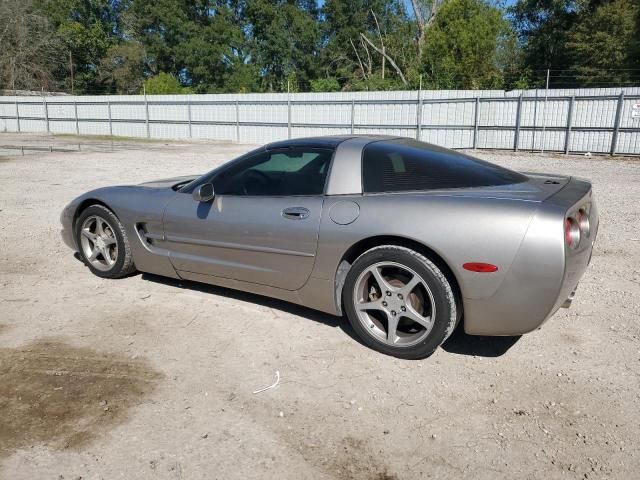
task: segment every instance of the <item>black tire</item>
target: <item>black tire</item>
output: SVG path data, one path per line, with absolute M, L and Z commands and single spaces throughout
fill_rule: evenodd
M 132 256 L 129 241 L 125 229 L 119 220 L 112 211 L 102 205 L 96 204 L 88 207 L 79 215 L 75 223 L 75 227 L 76 243 L 78 247 L 79 254 L 86 266 L 96 275 L 103 278 L 108 278 L 112 279 L 124 277 L 136 271 Z M 81 240 L 82 236 L 81 230 L 84 223 L 88 218 L 95 216 L 100 217 L 106 221 L 107 226 L 110 226 L 117 245 L 117 252 L 113 264 L 105 270 L 101 270 L 93 266 L 82 246 Z
M 435 264 L 423 255 L 408 248 L 392 245 L 384 245 L 369 250 L 356 259 L 346 276 L 343 292 L 343 306 L 352 327 L 362 342 L 368 346 L 382 353 L 405 359 L 421 359 L 430 356 L 451 334 L 455 328 L 459 317 L 455 294 L 447 278 Z M 435 309 L 430 330 L 425 329 L 425 337 L 418 340 L 416 344 L 404 346 L 398 346 L 387 343 L 377 337 L 368 330 L 359 317 L 356 309 L 354 299 L 356 284 L 362 273 L 374 265 L 389 262 L 407 267 L 419 275 L 431 292 Z

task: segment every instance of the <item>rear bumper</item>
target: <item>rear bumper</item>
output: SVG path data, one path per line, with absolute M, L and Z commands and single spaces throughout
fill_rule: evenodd
M 594 245 L 596 240 L 598 228 L 598 214 L 594 203 L 592 203 L 591 223 L 595 225 L 589 237 L 582 240 L 580 245 L 576 252 L 568 252 L 566 260 L 566 265 L 561 290 L 554 304 L 551 312 L 547 318 L 551 316 L 560 308 L 569 308 L 572 302 L 580 280 L 584 274 L 591 260 Z

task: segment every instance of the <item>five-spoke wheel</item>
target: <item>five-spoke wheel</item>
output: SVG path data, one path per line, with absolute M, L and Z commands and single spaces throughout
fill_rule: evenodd
M 343 292 L 343 304 L 352 327 L 364 343 L 382 352 L 404 358 L 423 358 L 429 355 L 452 333 L 458 318 L 457 304 L 450 282 L 440 269 L 430 260 L 416 251 L 400 246 L 388 245 L 371 249 L 356 259 L 347 275 Z
M 355 308 L 359 319 L 368 332 L 381 341 L 393 346 L 398 345 L 408 346 L 416 344 L 428 335 L 431 330 L 435 313 L 435 306 L 432 292 L 424 279 L 417 273 L 405 265 L 389 261 L 375 263 L 364 270 L 356 280 L 354 295 Z
M 97 269 L 103 271 L 109 270 L 114 264 L 118 255 L 118 247 L 113 228 L 107 220 L 97 215 L 93 215 L 86 218 L 83 223 L 80 230 L 81 234 L 80 242 L 83 253 L 88 262 Z
M 126 231 L 114 213 L 103 205 L 92 205 L 81 212 L 75 222 L 76 242 L 81 257 L 94 274 L 106 278 L 119 278 L 129 274 L 135 270 Z

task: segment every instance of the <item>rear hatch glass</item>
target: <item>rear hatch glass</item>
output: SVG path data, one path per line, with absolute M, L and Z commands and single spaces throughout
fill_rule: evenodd
M 363 188 L 365 193 L 409 191 L 420 191 L 440 189 L 467 188 L 508 185 L 527 182 L 527 176 L 456 151 L 409 139 L 404 138 L 370 143 L 363 151 L 362 168 Z

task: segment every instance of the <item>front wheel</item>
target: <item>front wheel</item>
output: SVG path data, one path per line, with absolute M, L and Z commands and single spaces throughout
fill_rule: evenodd
M 76 241 L 81 256 L 84 262 L 95 275 L 105 278 L 119 278 L 132 273 L 135 269 L 127 236 L 123 226 L 113 212 L 101 205 L 92 205 L 83 211 L 79 216 L 76 222 Z
M 353 264 L 345 280 L 343 295 L 344 306 L 351 325 L 361 340 L 367 345 L 383 353 L 406 359 L 424 358 L 432 354 L 452 333 L 457 321 L 457 306 L 453 290 L 447 278 L 436 265 L 420 253 L 404 247 L 389 245 L 374 248 L 361 255 Z

